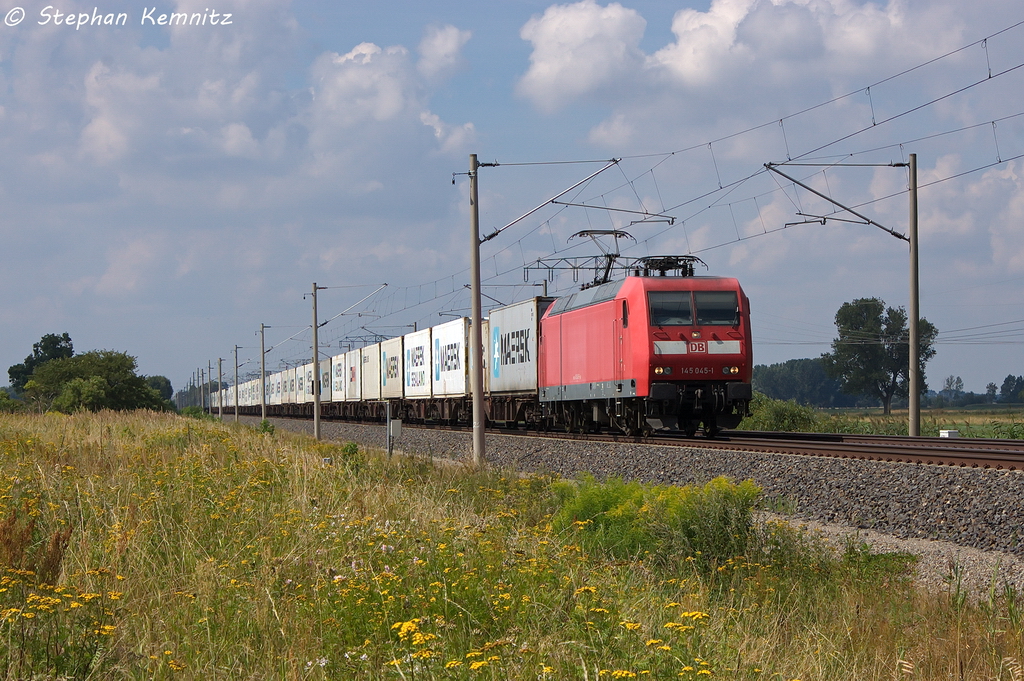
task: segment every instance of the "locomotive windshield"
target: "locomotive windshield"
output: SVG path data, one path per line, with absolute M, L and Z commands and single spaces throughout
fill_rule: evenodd
M 694 293 L 697 311 L 697 321 L 699 325 L 735 326 L 739 324 L 737 295 L 735 291 L 698 291 Z
M 648 295 L 649 299 L 651 326 L 668 326 L 691 325 L 693 321 L 690 291 L 650 291 Z
M 651 291 L 648 295 L 649 301 L 651 326 L 681 326 L 694 324 L 693 302 L 696 308 L 696 324 L 702 326 L 735 326 L 739 324 L 737 297 L 736 291 Z

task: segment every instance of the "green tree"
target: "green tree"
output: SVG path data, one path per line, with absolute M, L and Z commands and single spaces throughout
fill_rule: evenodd
M 1024 392 L 1024 376 L 1015 376 L 1010 373 L 1004 380 L 1000 388 L 1000 402 L 1009 403 L 1015 402 L 1021 399 L 1021 393 Z
M 162 399 L 169 400 L 173 397 L 173 389 L 170 381 L 167 377 L 158 375 L 145 377 L 147 385 L 157 391 Z
M 990 382 L 990 383 L 986 385 L 986 401 L 989 403 L 994 403 L 996 399 L 996 396 L 998 388 L 995 383 Z
M 909 393 L 908 377 L 909 369 L 909 333 L 907 327 L 907 312 L 902 308 L 886 308 L 885 303 L 877 298 L 864 298 L 843 304 L 834 316 L 839 336 L 832 343 L 833 352 L 822 355 L 826 371 L 831 376 L 840 380 L 847 394 L 864 395 L 880 400 L 885 414 L 890 414 L 894 396 L 907 397 Z M 926 390 L 924 366 L 936 354 L 933 347 L 937 329 L 922 317 L 919 322 L 919 386 L 922 393 Z
M 18 394 L 22 391 L 36 368 L 45 363 L 52 360 L 72 357 L 74 353 L 72 341 L 69 334 L 65 332 L 61 335 L 47 334 L 42 337 L 39 342 L 33 344 L 32 354 L 28 356 L 22 364 L 12 365 L 8 370 L 11 386 Z
M 0 389 L 0 413 L 9 413 L 17 411 L 23 407 L 23 402 L 13 399 L 7 389 Z
M 68 358 L 52 360 L 38 367 L 33 373 L 25 388 L 25 396 L 40 410 L 54 409 L 69 412 L 82 409 L 95 410 L 103 409 L 122 410 L 146 409 L 165 410 L 168 404 L 157 391 L 148 385 L 145 378 L 136 374 L 137 363 L 135 358 L 123 352 L 102 350 L 88 352 Z
M 753 371 L 752 382 L 754 390 L 777 400 L 795 400 L 798 404 L 822 407 L 831 407 L 854 406 L 857 398 L 842 393 L 841 383 L 827 374 L 821 358 L 789 359 L 783 363 L 768 365 L 756 365 Z
M 52 406 L 54 410 L 66 413 L 71 413 L 82 410 L 97 411 L 104 408 L 107 400 L 107 382 L 102 376 L 91 376 L 87 378 L 75 378 L 65 384 L 61 392 L 53 401 Z

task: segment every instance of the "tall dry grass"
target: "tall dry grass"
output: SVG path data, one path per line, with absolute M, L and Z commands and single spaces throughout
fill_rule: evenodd
M 727 484 L 684 490 L 588 480 L 573 485 L 553 478 L 440 468 L 422 460 L 388 460 L 350 445 L 321 444 L 304 437 L 166 415 L 101 413 L 97 415 L 0 416 L 0 660 L 0 678 L 487 679 L 718 678 L 741 679 L 1021 679 L 1021 619 L 1015 591 L 995 587 L 986 603 L 970 603 L 954 577 L 946 594 L 917 592 L 907 577 L 907 556 L 871 554 L 858 545 L 834 549 L 783 524 L 751 524 L 752 488 Z

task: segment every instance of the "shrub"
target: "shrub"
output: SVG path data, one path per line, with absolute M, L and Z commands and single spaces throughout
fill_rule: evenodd
M 202 420 L 216 420 L 216 417 L 212 414 L 210 414 L 201 408 L 195 405 L 182 408 L 181 415 L 191 418 Z
M 664 561 L 676 556 L 692 559 L 702 565 L 714 565 L 745 552 L 751 529 L 752 510 L 761 490 L 750 480 L 735 485 L 721 476 L 702 486 L 689 485 L 684 487 L 653 486 L 613 479 L 599 483 L 592 477 L 585 477 L 576 484 L 563 482 L 552 485 L 560 506 L 552 520 L 553 529 L 560 532 L 574 532 L 585 547 L 622 559 L 650 554 L 655 560 Z
M 755 392 L 750 407 L 751 415 L 743 420 L 740 424 L 741 429 L 764 431 L 805 432 L 813 432 L 823 430 L 824 420 L 813 408 L 797 404 L 794 400 L 783 401 L 771 398 L 761 393 Z
M 12 413 L 21 410 L 24 406 L 22 402 L 13 398 L 8 391 L 4 389 L 0 389 L 0 413 Z
M 992 421 L 991 424 L 994 437 L 1010 439 L 1024 439 L 1024 423 L 1018 422 L 1011 417 L 1010 422 Z

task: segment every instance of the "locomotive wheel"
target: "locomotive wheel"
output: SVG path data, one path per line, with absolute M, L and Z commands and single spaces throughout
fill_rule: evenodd
M 714 438 L 720 431 L 716 421 L 713 417 L 704 421 L 703 428 L 705 436 L 709 438 Z
M 565 432 L 570 433 L 575 431 L 577 425 L 577 421 L 575 411 L 569 406 L 567 405 L 563 407 L 563 425 Z
M 643 431 L 646 421 L 641 410 L 631 405 L 626 405 L 623 414 L 620 429 L 628 436 L 634 437 L 643 435 Z

